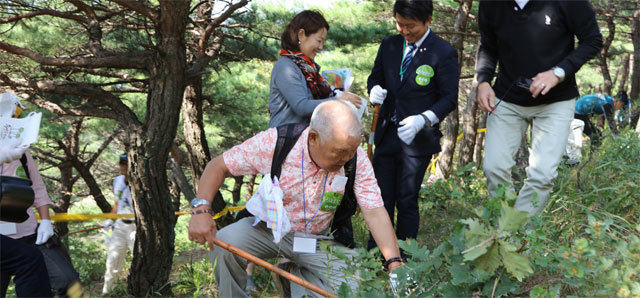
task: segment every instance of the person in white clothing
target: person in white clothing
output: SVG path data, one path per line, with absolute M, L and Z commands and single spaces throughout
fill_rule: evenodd
M 127 250 L 132 250 L 135 239 L 136 226 L 134 218 L 125 218 L 114 221 L 108 218 L 103 224 L 106 234 L 107 257 L 106 268 L 102 293 L 105 294 L 113 288 L 114 283 L 122 268 L 126 257 Z M 124 214 L 134 214 L 133 209 L 133 203 L 129 186 L 127 172 L 128 167 L 126 154 L 121 154 L 119 161 L 120 175 L 114 179 L 113 188 L 114 194 L 116 201 L 111 213 Z M 107 235 L 109 230 L 111 230 L 111 236 Z

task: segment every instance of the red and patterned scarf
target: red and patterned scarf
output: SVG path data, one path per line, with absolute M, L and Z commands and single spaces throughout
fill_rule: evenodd
M 299 68 L 302 72 L 307 82 L 309 88 L 314 98 L 315 99 L 325 99 L 334 95 L 330 86 L 326 80 L 319 74 L 320 67 L 307 56 L 300 52 L 293 52 L 288 50 L 282 49 L 279 56 L 284 56 L 292 60 Z

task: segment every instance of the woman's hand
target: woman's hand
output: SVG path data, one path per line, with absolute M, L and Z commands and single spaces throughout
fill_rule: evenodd
M 362 101 L 360 97 L 352 93 L 348 92 L 342 92 L 341 94 L 337 96 L 337 98 L 343 100 L 351 102 L 356 108 L 357 109 L 359 109 L 362 103 Z

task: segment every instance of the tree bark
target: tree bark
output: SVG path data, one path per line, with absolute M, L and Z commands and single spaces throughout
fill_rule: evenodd
M 633 15 L 632 34 L 632 41 L 634 49 L 633 56 L 631 83 L 630 100 L 634 101 L 638 99 L 640 94 L 640 10 L 636 10 Z
M 237 177 L 233 177 L 235 183 L 232 192 L 233 204 L 236 205 L 239 203 L 241 196 L 241 189 L 244 182 L 243 180 L 244 176 L 235 176 Z
M 182 127 L 185 143 L 187 149 L 194 182 L 197 192 L 197 185 L 201 175 L 209 160 L 211 160 L 211 156 L 205 136 L 203 116 L 202 83 L 202 78 L 195 78 L 190 85 L 187 86 L 184 93 L 184 99 L 182 105 L 182 114 L 183 120 Z
M 252 197 L 254 189 L 256 177 L 256 175 L 249 175 L 249 180 L 247 183 L 247 194 L 246 199 L 247 201 Z
M 477 128 L 477 119 L 476 117 L 478 109 L 478 105 L 476 100 L 477 88 L 477 74 L 474 74 L 472 85 L 469 92 L 466 92 L 467 96 L 467 102 L 463 114 L 463 127 L 462 132 L 464 134 L 460 144 L 458 156 L 458 165 L 463 166 L 473 161 L 474 148 L 476 140 Z M 477 60 L 477 51 L 476 53 L 476 62 Z M 479 41 L 478 43 L 478 50 L 479 48 Z
M 525 133 L 521 139 L 521 143 L 515 157 L 515 164 L 511 172 L 513 181 L 514 187 L 517 193 L 522 186 L 526 177 L 526 168 L 528 167 L 529 157 L 529 146 L 528 142 L 527 133 Z
M 604 83 L 603 86 L 603 92 L 606 94 L 611 95 L 612 93 L 613 86 L 609 69 L 607 61 L 608 57 L 608 52 L 613 41 L 615 37 L 615 33 L 616 27 L 613 16 L 606 17 L 607 27 L 609 31 L 609 35 L 607 37 L 604 41 L 602 49 L 598 55 L 598 59 L 602 74 Z
M 196 196 L 187 178 L 181 168 L 173 158 L 169 158 L 169 163 L 171 171 L 171 175 L 172 181 L 174 181 L 178 187 L 180 191 L 184 194 L 186 200 L 189 202 Z
M 626 83 L 629 77 L 630 56 L 630 54 L 625 56 L 623 61 L 623 65 L 621 69 L 621 77 L 619 86 L 618 91 L 626 91 Z
M 483 152 L 485 136 L 486 132 L 477 134 L 477 139 L 475 144 L 474 155 L 474 162 L 476 162 L 478 169 L 482 169 L 483 156 Z M 486 128 L 486 122 L 488 114 L 483 112 L 482 110 L 477 110 L 480 114 L 478 118 L 478 128 Z
M 436 178 L 445 178 L 449 177 L 452 171 L 453 163 L 453 156 L 455 151 L 456 143 L 459 127 L 459 119 L 458 104 L 456 104 L 456 108 L 446 117 L 443 124 L 444 128 L 444 134 L 442 142 L 442 152 L 440 152 L 438 162 L 436 166 Z M 460 1 L 454 26 L 454 32 L 459 32 L 464 31 L 473 0 L 464 0 Z M 453 36 L 451 42 L 452 46 L 458 51 L 458 57 L 459 71 L 462 67 L 464 59 L 463 53 L 464 45 L 464 35 L 457 34 Z
M 175 234 L 174 229 L 175 216 L 168 188 L 167 159 L 176 134 L 185 86 L 186 55 L 185 34 L 189 10 L 189 1 L 177 1 L 159 0 L 160 11 L 156 27 L 156 44 L 157 50 L 150 69 L 148 101 L 144 125 L 132 125 L 126 129 L 129 142 L 128 157 L 130 185 L 132 189 L 136 219 L 136 238 L 127 290 L 132 296 L 159 295 L 171 295 L 171 288 L 166 286 L 172 264 Z
M 180 197 L 181 189 L 178 184 L 178 183 L 173 175 L 169 181 L 169 192 L 174 212 L 174 213 L 179 211 L 180 209 Z M 178 219 L 178 216 L 175 216 L 172 224 L 175 225 Z
M 63 160 L 58 166 L 60 173 L 60 183 L 61 183 L 56 200 L 51 207 L 56 213 L 66 213 L 70 206 L 70 202 L 71 196 L 73 192 L 73 186 L 76 180 L 73 176 L 73 168 L 72 164 L 68 161 Z M 68 231 L 68 222 L 55 222 L 54 226 L 56 233 L 59 237 L 63 237 L 67 235 Z

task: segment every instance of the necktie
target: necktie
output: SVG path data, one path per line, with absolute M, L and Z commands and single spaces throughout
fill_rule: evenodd
M 409 43 L 408 45 L 409 51 L 407 54 L 403 59 L 401 67 L 401 81 L 402 79 L 404 74 L 407 70 L 412 60 L 413 56 L 413 52 L 415 49 L 416 45 L 413 43 Z

